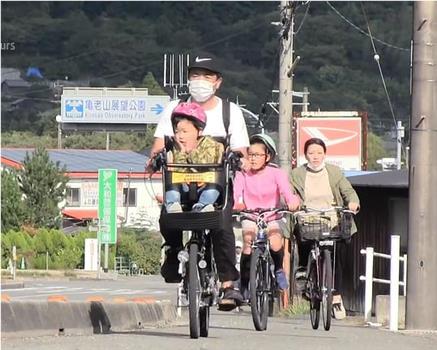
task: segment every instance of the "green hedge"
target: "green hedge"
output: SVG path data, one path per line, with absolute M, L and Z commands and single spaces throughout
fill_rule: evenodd
M 86 238 L 96 238 L 96 232 L 84 232 L 74 235 L 65 235 L 61 230 L 47 229 L 39 229 L 33 235 L 23 231 L 10 231 L 1 234 L 2 238 L 1 247 L 1 264 L 2 268 L 6 268 L 9 260 L 12 255 L 12 248 L 15 244 L 17 251 L 17 263 L 19 267 L 22 258 L 24 257 L 26 264 L 26 268 L 37 269 L 46 269 L 46 255 L 48 251 L 48 261 L 49 269 L 66 269 L 83 268 L 84 258 L 84 243 Z M 160 251 L 161 239 L 159 234 L 142 230 L 133 230 L 125 229 L 118 232 L 118 241 L 116 246 L 110 244 L 109 257 L 109 268 L 112 269 L 115 255 L 124 257 L 132 261 L 136 262 L 138 267 L 143 269 L 145 274 L 154 274 L 159 271 L 160 261 Z

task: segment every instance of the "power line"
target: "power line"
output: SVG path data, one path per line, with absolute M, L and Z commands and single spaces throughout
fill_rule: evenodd
M 397 123 L 393 108 L 389 94 L 385 81 L 381 65 L 380 64 L 379 57 L 380 57 L 376 49 L 368 20 L 364 6 L 362 2 L 360 2 L 363 13 L 366 23 L 369 35 L 374 53 L 374 58 L 377 63 L 379 71 L 387 99 L 392 116 L 394 123 L 394 124 L 397 129 Z
M 306 18 L 309 11 L 310 6 L 311 2 L 309 1 L 307 5 L 305 13 L 301 22 L 298 28 L 295 33 L 295 35 L 297 35 L 301 29 L 304 23 Z
M 346 22 L 354 28 L 363 34 L 369 37 L 371 36 L 358 26 L 353 23 L 342 14 L 328 1 L 326 1 L 326 2 L 331 9 Z M 404 51 L 410 52 L 410 49 L 403 48 L 386 42 L 377 38 L 372 37 L 374 38 L 371 40 L 374 40 L 388 47 Z
M 374 58 L 377 63 L 380 74 L 385 92 L 392 116 L 395 130 L 397 130 L 398 129 L 397 122 L 389 94 L 385 81 L 385 80 L 379 60 L 379 56 L 376 50 L 368 19 L 366 13 L 363 3 L 364 2 L 360 2 L 360 3 L 363 13 L 367 26 L 368 31 L 374 53 Z M 406 151 L 404 147 L 401 142 L 401 138 L 400 140 L 396 141 L 401 143 L 401 148 L 400 153 L 404 152 L 404 156 Z M 399 164 L 399 168 L 400 170 L 400 166 Z

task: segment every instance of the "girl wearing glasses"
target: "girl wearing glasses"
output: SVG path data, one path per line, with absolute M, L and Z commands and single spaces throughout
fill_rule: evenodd
M 277 153 L 275 143 L 271 137 L 265 134 L 255 134 L 250 139 L 250 144 L 248 155 L 250 170 L 243 172 L 237 172 L 234 184 L 234 210 L 279 208 L 281 205 L 281 197 L 291 211 L 298 210 L 300 203 L 299 197 L 294 194 L 285 171 L 269 164 L 273 160 Z M 275 265 L 275 273 L 277 282 L 280 289 L 285 290 L 288 288 L 288 282 L 284 272 L 282 264 L 284 252 L 282 234 L 284 228 L 284 222 L 280 220 L 276 217 L 272 217 L 268 224 L 268 236 L 270 243 L 271 255 Z M 248 299 L 248 285 L 250 273 L 250 264 L 251 242 L 255 238 L 257 227 L 255 222 L 250 220 L 242 220 L 242 226 L 244 243 L 240 262 L 241 284 L 241 289 L 244 299 Z

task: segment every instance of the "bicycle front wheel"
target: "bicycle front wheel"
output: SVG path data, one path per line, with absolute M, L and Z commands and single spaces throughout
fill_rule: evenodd
M 327 249 L 323 250 L 322 273 L 321 279 L 322 283 L 322 313 L 324 328 L 325 330 L 329 330 L 331 325 L 332 303 L 333 298 L 332 293 L 332 273 L 331 252 Z
M 270 279 L 268 262 L 263 258 L 262 253 L 259 249 L 255 249 L 251 254 L 250 275 L 250 279 L 249 283 L 250 293 L 251 311 L 255 329 L 259 331 L 264 331 L 267 327 L 267 321 L 269 309 L 269 293 Z
M 319 325 L 320 317 L 320 300 L 317 265 L 316 261 L 312 260 L 308 277 L 307 282 L 307 290 L 308 296 L 310 303 L 310 316 L 311 324 L 313 329 L 318 329 Z
M 189 281 L 188 286 L 189 310 L 189 315 L 190 337 L 196 339 L 200 336 L 200 300 L 201 290 L 199 274 L 198 267 L 198 252 L 199 248 L 197 243 L 191 243 L 189 247 L 189 262 L 188 277 Z

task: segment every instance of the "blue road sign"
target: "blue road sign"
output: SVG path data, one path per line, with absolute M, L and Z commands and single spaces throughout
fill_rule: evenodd
M 135 94 L 131 93 L 126 93 L 125 89 L 111 89 L 109 92 L 102 89 L 102 96 L 96 96 L 96 91 L 84 88 L 76 90 L 68 90 L 64 91 L 61 99 L 61 123 L 76 123 L 123 124 L 153 124 L 158 122 L 162 113 L 167 105 L 170 101 L 170 97 L 165 95 L 148 95 L 146 91 L 136 91 Z
M 154 114 L 158 115 L 161 114 L 164 109 L 163 105 L 157 104 L 153 107 L 151 107 L 151 111 L 156 113 Z

